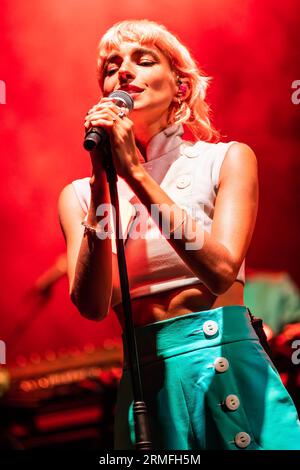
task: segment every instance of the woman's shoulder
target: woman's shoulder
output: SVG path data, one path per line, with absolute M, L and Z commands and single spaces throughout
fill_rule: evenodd
M 195 158 L 201 156 L 206 156 L 207 158 L 216 156 L 222 154 L 227 151 L 230 146 L 239 142 L 235 141 L 225 141 L 211 142 L 200 140 L 195 141 L 183 140 L 182 142 L 183 152 L 187 157 L 191 158 Z
M 246 144 L 234 140 L 230 141 L 209 142 L 200 140 L 195 142 L 183 140 L 181 153 L 185 156 L 190 163 L 189 166 L 196 172 L 206 179 L 210 178 L 215 188 L 217 188 L 219 183 L 221 167 L 225 167 L 223 164 L 226 159 L 226 168 L 233 169 L 244 165 L 249 166 L 255 166 L 255 155 L 252 149 Z

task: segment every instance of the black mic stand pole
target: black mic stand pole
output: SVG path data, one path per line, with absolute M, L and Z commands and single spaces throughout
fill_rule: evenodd
M 146 405 L 143 399 L 143 394 L 141 381 L 137 347 L 133 321 L 132 316 L 131 302 L 126 262 L 122 229 L 120 221 L 120 213 L 117 186 L 117 174 L 113 162 L 109 138 L 102 139 L 101 146 L 101 151 L 103 150 L 105 156 L 104 160 L 107 179 L 109 184 L 110 196 L 112 206 L 115 210 L 115 218 L 114 222 L 118 264 L 123 308 L 125 320 L 124 330 L 125 338 L 128 354 L 128 362 L 131 378 L 133 397 L 134 401 L 133 408 L 136 442 L 135 446 L 137 450 L 151 450 L 152 445 L 151 442 L 148 418 Z

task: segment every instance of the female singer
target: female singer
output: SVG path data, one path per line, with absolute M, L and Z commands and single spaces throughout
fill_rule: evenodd
M 102 38 L 99 46 L 98 71 L 101 99 L 86 115 L 85 128 L 101 126 L 109 135 L 113 159 L 119 178 L 118 183 L 123 229 L 126 235 L 125 247 L 133 312 L 145 399 L 148 408 L 153 449 L 300 449 L 300 428 L 295 408 L 272 363 L 262 347 L 252 326 L 243 300 L 245 256 L 254 230 L 258 201 L 257 161 L 253 151 L 243 143 L 218 141 L 218 134 L 211 125 L 208 106 L 205 101 L 208 79 L 197 66 L 188 49 L 164 27 L 148 20 L 122 21 L 111 27 Z M 92 176 L 71 182 L 64 188 L 59 199 L 59 216 L 67 244 L 68 272 L 71 298 L 82 315 L 92 320 L 103 320 L 111 306 L 123 326 L 123 316 L 117 270 L 114 237 L 104 228 L 107 215 L 100 209 L 111 203 L 101 149 L 91 153 Z M 132 396 L 125 351 L 124 370 L 119 389 L 115 423 L 115 445 L 118 450 L 134 448 L 134 426 L 132 414 Z M 134 110 L 129 114 L 120 109 L 109 95 L 114 90 L 127 91 L 134 101 Z M 183 122 L 197 139 L 193 142 L 182 139 Z M 154 217 L 153 208 L 158 208 L 158 217 Z

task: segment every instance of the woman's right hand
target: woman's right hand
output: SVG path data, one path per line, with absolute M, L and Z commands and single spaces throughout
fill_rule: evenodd
M 112 100 L 108 98 L 101 98 L 101 100 L 88 111 L 85 117 L 84 125 L 86 131 L 92 127 L 98 127 L 91 124 L 91 121 L 93 121 L 100 117 L 101 117 L 101 113 L 105 108 L 106 114 L 105 118 L 112 127 L 114 120 L 115 113 L 111 112 L 113 106 L 115 106 Z M 101 146 L 99 146 L 90 152 L 93 173 L 92 171 L 91 183 L 96 183 L 99 178 L 102 181 L 102 179 L 105 175 L 105 169 L 103 160 L 104 156 L 101 152 Z
M 115 169 L 118 175 L 125 179 L 130 178 L 134 172 L 141 171 L 140 158 L 140 154 L 136 146 L 135 138 L 133 129 L 134 125 L 132 120 L 128 116 L 128 110 L 117 106 L 113 99 L 109 98 L 102 98 L 99 103 L 94 106 L 88 113 L 86 117 L 85 126 L 88 130 L 91 127 L 101 127 L 108 133 L 110 140 L 112 158 Z M 95 170 L 99 169 L 98 168 L 99 151 L 96 151 L 94 160 Z M 103 160 L 100 149 L 100 169 L 103 168 Z

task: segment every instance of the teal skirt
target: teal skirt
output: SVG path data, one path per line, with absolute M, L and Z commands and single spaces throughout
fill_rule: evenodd
M 219 308 L 188 314 L 136 328 L 137 345 L 140 357 L 141 376 L 145 400 L 148 410 L 153 449 L 162 450 L 188 450 L 221 449 L 233 450 L 300 449 L 300 424 L 294 404 L 282 383 L 279 375 L 269 357 L 263 349 L 251 324 L 246 307 L 242 306 L 227 306 Z M 124 370 L 119 387 L 115 419 L 115 449 L 134 449 L 135 441 L 133 413 L 132 409 L 133 401 L 125 348 Z

